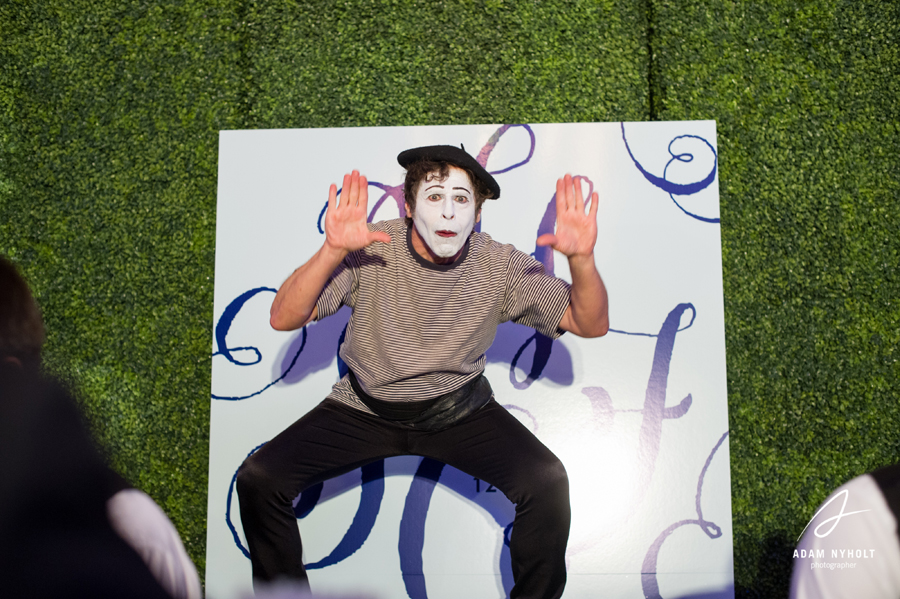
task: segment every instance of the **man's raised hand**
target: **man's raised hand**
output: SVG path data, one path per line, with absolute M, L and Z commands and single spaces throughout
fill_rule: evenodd
M 366 177 L 355 170 L 343 177 L 342 192 L 338 198 L 336 185 L 332 184 L 329 190 L 328 208 L 326 213 L 325 222 L 326 245 L 341 252 L 351 252 L 365 247 L 376 241 L 390 244 L 391 238 L 387 233 L 369 231 L 366 223 L 367 217 L 368 183 Z
M 557 180 L 556 191 L 556 234 L 542 234 L 536 241 L 538 246 L 549 246 L 571 258 L 577 256 L 592 256 L 597 237 L 597 212 L 599 200 L 598 193 L 594 192 L 591 197 L 589 210 L 586 214 L 580 179 L 567 175 Z

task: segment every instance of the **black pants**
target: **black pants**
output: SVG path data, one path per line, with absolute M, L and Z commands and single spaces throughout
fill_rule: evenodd
M 417 431 L 326 399 L 245 461 L 236 475 L 242 522 L 250 553 L 254 579 L 267 581 L 280 577 L 307 580 L 301 557 L 302 547 L 292 500 L 304 489 L 377 460 L 400 455 L 418 455 L 441 461 L 500 489 L 517 507 L 510 543 L 510 551 L 514 581 L 511 598 L 548 599 L 561 597 L 566 581 L 565 553 L 570 523 L 568 480 L 563 464 L 529 430 L 493 400 L 472 415 L 446 429 L 435 432 Z

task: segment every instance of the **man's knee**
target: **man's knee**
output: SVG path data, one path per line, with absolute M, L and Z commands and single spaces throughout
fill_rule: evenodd
M 557 503 L 568 503 L 569 493 L 569 483 L 566 469 L 559 459 L 551 454 L 543 459 L 529 463 L 524 471 L 523 478 L 519 487 L 523 492 L 523 496 L 517 498 L 509 497 L 516 503 L 532 500 L 544 501 L 548 500 Z
M 569 491 L 569 483 L 566 470 L 562 462 L 553 455 L 551 459 L 545 460 L 539 467 L 539 472 L 536 473 L 538 488 L 542 488 L 555 495 L 564 495 L 567 499 Z
M 277 491 L 276 485 L 277 477 L 267 467 L 265 463 L 257 454 L 253 454 L 244 461 L 238 470 L 236 478 L 236 488 L 239 498 L 244 501 L 251 500 L 257 497 L 269 495 Z

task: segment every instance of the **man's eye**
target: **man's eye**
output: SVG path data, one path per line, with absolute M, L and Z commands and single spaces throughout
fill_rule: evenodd
M 441 200 L 441 196 L 438 194 L 430 194 L 432 195 L 428 196 L 428 199 L 432 201 L 439 201 Z
M 470 199 L 466 196 L 456 196 L 456 201 L 459 203 L 467 203 L 469 200 Z

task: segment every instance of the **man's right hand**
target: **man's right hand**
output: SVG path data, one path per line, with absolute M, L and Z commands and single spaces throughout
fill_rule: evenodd
M 339 199 L 336 185 L 332 184 L 329 190 L 328 208 L 325 219 L 326 244 L 330 249 L 339 251 L 344 254 L 366 247 L 374 242 L 390 243 L 391 238 L 387 233 L 369 231 L 366 224 L 367 218 L 368 183 L 366 177 L 355 170 L 344 176 L 342 191 Z
M 364 248 L 374 242 L 391 243 L 391 237 L 387 233 L 369 231 L 367 225 L 367 180 L 355 170 L 350 174 L 344 176 L 342 192 L 338 202 L 337 187 L 332 183 L 329 192 L 329 200 L 325 221 L 326 241 L 313 257 L 295 271 L 279 288 L 270 311 L 270 325 L 277 330 L 295 330 L 317 318 L 316 300 L 333 272 L 350 252 Z

